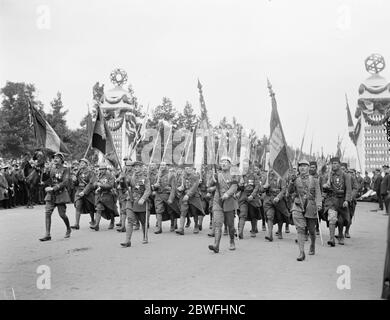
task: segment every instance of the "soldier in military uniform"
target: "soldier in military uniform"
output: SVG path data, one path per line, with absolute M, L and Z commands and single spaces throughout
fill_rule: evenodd
M 8 192 L 8 183 L 4 173 L 7 167 L 7 166 L 3 164 L 3 165 L 0 166 L 0 203 L 2 203 L 3 208 L 7 208 Z
M 350 176 L 342 171 L 340 167 L 340 160 L 337 156 L 331 159 L 332 167 L 327 181 L 323 186 L 323 190 L 328 193 L 324 203 L 324 215 L 329 225 L 330 239 L 328 243 L 331 247 L 335 247 L 335 229 L 337 224 L 339 234 L 338 241 L 340 245 L 344 245 L 343 227 L 348 225 L 350 220 L 349 208 L 349 204 L 351 200 L 351 195 L 352 191 L 351 184 L 351 180 Z
M 116 230 L 119 232 L 126 232 L 126 218 L 127 214 L 126 211 L 126 207 L 128 192 L 127 177 L 130 179 L 133 173 L 133 161 L 129 160 L 128 158 L 124 158 L 125 166 L 124 171 L 119 174 L 116 180 L 118 193 L 119 206 L 120 210 L 120 222 L 116 225 L 120 227 Z
M 262 187 L 265 192 L 264 203 L 264 208 L 267 220 L 268 230 L 268 235 L 264 238 L 269 241 L 273 241 L 273 224 L 278 224 L 278 238 L 283 240 L 282 234 L 282 230 L 283 222 L 288 222 L 290 215 L 285 199 L 286 187 L 286 180 L 279 177 L 270 167 L 268 178 L 268 182 Z
M 54 155 L 54 167 L 50 169 L 50 174 L 49 179 L 45 181 L 45 189 L 46 193 L 45 200 L 45 213 L 46 231 L 46 235 L 42 238 L 38 240 L 43 241 L 47 241 L 51 240 L 50 230 L 51 228 L 51 216 L 56 206 L 59 214 L 66 226 L 66 231 L 65 238 L 70 238 L 71 230 L 69 220 L 66 214 L 66 204 L 70 203 L 70 199 L 67 188 L 69 181 L 70 174 L 69 169 L 64 167 L 64 155 L 59 152 Z
M 148 241 L 146 233 L 146 208 L 147 202 L 151 192 L 150 183 L 147 168 L 143 166 L 142 162 L 136 161 L 134 164 L 134 172 L 131 178 L 126 181 L 128 186 L 130 186 L 130 190 L 126 205 L 127 219 L 128 223 L 126 229 L 126 241 L 120 245 L 123 247 L 131 247 L 131 239 L 133 230 L 133 226 L 136 221 L 136 215 L 141 223 L 143 234 L 143 239 L 142 243 L 147 243 Z
M 99 171 L 98 175 L 95 180 L 94 184 L 95 192 L 95 207 L 96 212 L 95 217 L 95 224 L 91 225 L 90 228 L 96 230 L 94 231 L 99 231 L 99 226 L 101 218 L 102 217 L 107 220 L 111 220 L 108 229 L 113 229 L 115 222 L 115 217 L 119 216 L 113 192 L 113 189 L 115 185 L 115 177 L 107 170 L 107 166 L 104 162 L 99 165 Z
M 201 170 L 199 183 L 199 187 L 198 187 L 200 195 L 203 211 L 205 215 L 209 215 L 210 213 L 210 203 L 211 196 L 208 192 L 207 181 L 208 183 L 208 176 L 207 176 L 209 171 L 206 165 L 202 165 Z M 198 220 L 199 230 L 201 231 L 203 227 L 203 223 L 204 215 L 199 215 Z M 212 220 L 210 216 L 210 227 L 212 227 Z
M 94 187 L 95 175 L 93 171 L 89 167 L 90 163 L 86 158 L 82 158 L 79 163 L 79 169 L 73 177 L 73 183 L 75 190 L 75 198 L 74 205 L 76 210 L 75 217 L 75 225 L 71 226 L 72 230 L 73 229 L 79 230 L 79 226 L 80 218 L 81 214 L 88 214 L 89 212 L 91 218 L 90 225 L 94 225 L 95 203 Z
M 168 169 L 166 162 L 161 162 L 156 182 L 152 185 L 152 189 L 155 193 L 154 200 L 155 207 L 157 220 L 157 230 L 153 233 L 158 234 L 162 233 L 162 222 L 165 221 L 170 220 L 171 223 L 170 230 L 172 233 L 177 227 L 177 220 L 180 216 L 180 210 L 178 206 L 177 199 L 175 198 L 176 192 L 176 177 L 174 173 Z
M 238 186 L 238 178 L 230 173 L 231 163 L 230 157 L 222 157 L 221 160 L 222 171 L 216 174 L 213 178 L 213 182 L 212 184 L 216 186 L 216 189 L 213 201 L 213 212 L 215 231 L 215 241 L 214 245 L 209 245 L 208 248 L 218 254 L 222 231 L 222 227 L 224 220 L 229 230 L 230 242 L 229 250 L 235 250 L 235 245 L 234 238 L 235 234 L 234 221 L 235 215 L 238 208 L 238 202 L 235 196 Z
M 358 195 L 359 187 L 356 175 L 356 172 L 352 169 L 348 171 L 347 167 L 345 167 L 347 172 L 349 173 L 351 180 L 351 200 L 349 204 L 349 209 L 350 219 L 348 224 L 346 227 L 344 236 L 346 237 L 344 238 L 350 238 L 349 230 L 352 223 L 352 219 L 355 213 L 356 206 L 357 204 L 357 200 L 356 200 Z
M 309 255 L 315 255 L 315 242 L 316 238 L 315 229 L 317 218 L 317 211 L 321 209 L 322 205 L 322 200 L 319 181 L 314 175 L 309 175 L 309 162 L 306 160 L 302 160 L 298 162 L 298 169 L 299 173 L 298 176 L 293 176 L 289 188 L 289 192 L 292 196 L 293 200 L 292 211 L 293 222 L 297 230 L 298 236 L 299 255 L 297 259 L 299 262 L 305 259 L 304 245 L 307 229 L 309 233 L 311 241 Z
M 257 221 L 260 217 L 260 213 L 259 209 L 261 204 L 260 205 L 259 193 L 260 183 L 256 174 L 250 169 L 246 174 L 242 176 L 238 185 L 238 189 L 239 217 L 239 223 L 238 227 L 239 233 L 239 238 L 243 240 L 243 232 L 246 221 L 250 221 L 252 226 L 251 232 L 251 237 L 256 237 Z
M 184 235 L 184 224 L 187 216 L 193 216 L 195 225 L 193 231 L 195 234 L 199 233 L 198 216 L 203 215 L 204 217 L 204 213 L 202 205 L 198 188 L 199 186 L 199 175 L 196 175 L 193 171 L 193 164 L 185 164 L 181 166 L 185 168 L 183 173 L 181 176 L 181 181 L 178 181 L 176 190 L 178 191 L 180 212 L 181 211 L 179 229 L 175 232 L 180 235 Z

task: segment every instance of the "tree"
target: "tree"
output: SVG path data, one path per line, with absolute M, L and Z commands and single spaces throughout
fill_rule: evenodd
M 34 84 L 27 84 L 23 82 L 13 82 L 7 81 L 5 86 L 2 88 L 0 92 L 3 98 L 2 105 L 0 109 L 0 153 L 5 157 L 17 157 L 27 151 L 32 152 L 37 146 L 34 137 L 34 132 L 30 120 L 28 101 L 30 99 L 31 104 L 43 113 L 43 106 L 41 102 L 35 99 L 34 95 L 36 90 Z
M 191 104 L 187 101 L 182 113 L 180 111 L 178 114 L 176 118 L 175 124 L 177 128 L 185 128 L 189 130 L 194 130 L 195 125 L 196 125 L 198 120 L 199 120 L 196 114 L 194 114 L 194 110 Z
M 57 92 L 57 96 L 50 102 L 51 108 L 51 112 L 47 116 L 47 120 L 54 130 L 58 135 L 65 143 L 72 141 L 69 136 L 70 136 L 70 131 L 67 126 L 67 122 L 65 117 L 69 110 L 64 110 L 64 106 L 62 100 L 62 96 L 60 92 Z
M 149 121 L 148 126 L 151 127 L 157 127 L 157 124 L 161 121 L 159 120 L 164 120 L 170 123 L 173 123 L 177 115 L 177 111 L 173 106 L 172 102 L 169 98 L 165 97 L 163 97 L 162 102 L 162 104 L 157 106 L 154 110 L 150 120 Z

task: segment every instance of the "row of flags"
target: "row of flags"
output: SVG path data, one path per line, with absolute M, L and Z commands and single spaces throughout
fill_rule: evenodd
M 287 145 L 277 107 L 276 99 L 270 82 L 267 78 L 267 85 L 270 93 L 272 109 L 270 123 L 270 136 L 269 145 L 264 148 L 262 155 L 256 155 L 256 160 L 260 156 L 259 163 L 267 170 L 271 167 L 280 177 L 285 177 L 293 166 L 287 154 Z M 200 82 L 198 82 L 198 88 L 200 92 L 200 100 L 203 118 L 186 139 L 181 161 L 188 157 L 192 156 L 191 152 L 194 147 L 192 143 L 195 143 L 196 151 L 194 156 L 193 154 L 194 163 L 198 164 L 204 162 L 205 157 L 214 157 L 217 161 L 219 154 L 219 149 L 224 148 L 229 149 L 232 154 L 237 156 L 238 142 L 226 142 L 230 137 L 223 134 L 218 138 L 218 143 L 217 153 L 209 146 L 214 146 L 215 141 L 210 137 L 200 136 L 197 129 L 201 128 L 203 133 L 209 129 L 209 121 L 207 117 L 206 108 Z M 111 132 L 109 127 L 103 116 L 100 106 L 98 104 L 96 108 L 97 113 L 95 123 L 92 123 L 92 117 L 88 109 L 87 124 L 88 137 L 90 141 L 90 147 L 99 150 L 114 167 L 120 166 L 120 161 L 118 158 Z M 40 146 L 56 151 L 70 153 L 64 144 L 50 125 L 36 108 L 29 101 L 29 105 L 34 125 L 36 138 Z M 127 133 L 131 136 L 130 155 L 131 158 L 135 158 L 134 155 L 137 145 L 145 139 L 146 129 L 146 124 L 149 118 L 149 109 L 144 117 L 142 123 L 138 123 L 138 119 L 133 115 L 127 115 L 129 121 L 125 122 L 129 125 L 126 127 Z M 244 134 L 241 139 L 241 149 L 240 147 L 241 158 L 253 160 L 251 136 L 246 137 Z M 163 152 L 163 157 L 165 156 L 169 142 L 173 140 L 172 124 Z M 240 165 L 240 171 L 245 170 L 249 164 L 241 160 Z M 153 154 L 156 152 L 158 137 L 153 148 L 151 161 L 153 161 Z M 300 155 L 294 161 L 300 158 L 301 153 L 300 149 Z M 352 117 L 347 120 L 352 121 Z M 348 113 L 350 117 L 349 106 Z

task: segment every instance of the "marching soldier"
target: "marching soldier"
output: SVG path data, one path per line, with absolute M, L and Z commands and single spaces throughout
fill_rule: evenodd
M 194 228 L 193 233 L 197 234 L 199 231 L 198 217 L 201 215 L 204 216 L 204 214 L 199 192 L 198 188 L 199 186 L 199 176 L 194 173 L 192 164 L 186 164 L 182 165 L 185 169 L 181 177 L 181 181 L 176 185 L 178 185 L 177 190 L 179 193 L 179 203 L 181 215 L 180 216 L 180 226 L 176 233 L 180 235 L 184 235 L 184 226 L 185 220 L 187 216 L 193 216 L 195 225 Z
M 4 172 L 5 171 L 7 166 L 6 165 L 2 165 L 0 168 L 0 203 L 2 203 L 3 207 L 3 208 L 7 208 L 6 202 L 8 199 L 8 183 L 6 178 Z
M 121 172 L 116 180 L 118 192 L 118 196 L 120 212 L 120 221 L 117 225 L 117 226 L 121 227 L 116 230 L 119 232 L 125 232 L 126 230 L 126 205 L 128 194 L 127 176 L 130 179 L 133 173 L 133 162 L 127 158 L 124 158 L 125 166 L 123 174 L 122 172 Z
M 66 214 L 66 204 L 70 203 L 70 199 L 67 188 L 69 181 L 70 174 L 69 169 L 64 167 L 64 156 L 61 152 L 57 152 L 54 156 L 54 167 L 50 171 L 49 179 L 45 181 L 45 189 L 46 193 L 45 200 L 45 213 L 46 231 L 46 235 L 42 238 L 38 240 L 43 241 L 47 241 L 51 240 L 50 230 L 51 228 L 51 217 L 53 212 L 56 206 L 60 216 L 64 222 L 66 226 L 66 231 L 65 238 L 70 238 L 71 230 L 69 220 Z
M 143 239 L 142 243 L 146 244 L 148 242 L 146 232 L 146 202 L 147 202 L 151 192 L 150 183 L 147 170 L 143 165 L 142 162 L 136 161 L 134 164 L 134 172 L 131 178 L 126 181 L 130 188 L 129 196 L 128 196 L 126 204 L 127 219 L 126 236 L 126 242 L 120 244 L 123 247 L 131 247 L 131 239 L 133 230 L 133 226 L 136 221 L 136 215 L 141 224 L 143 233 Z
M 309 233 L 311 241 L 309 255 L 315 255 L 315 242 L 316 238 L 315 229 L 317 218 L 317 211 L 321 209 L 322 203 L 321 193 L 318 179 L 312 175 L 309 174 L 309 162 L 306 160 L 302 160 L 298 162 L 298 169 L 299 173 L 298 176 L 292 176 L 291 184 L 289 186 L 289 193 L 293 196 L 292 215 L 294 223 L 297 230 L 298 236 L 299 255 L 296 261 L 303 261 L 305 258 L 304 245 L 307 229 Z
M 235 250 L 234 236 L 235 236 L 234 220 L 236 212 L 238 208 L 238 203 L 234 196 L 237 191 L 238 184 L 237 177 L 232 175 L 230 172 L 231 164 L 231 159 L 228 157 L 222 157 L 221 160 L 222 171 L 214 175 L 212 183 L 216 188 L 213 201 L 213 215 L 215 230 L 215 241 L 214 245 L 209 245 L 208 248 L 218 254 L 222 231 L 222 227 L 224 220 L 229 230 L 230 242 L 229 250 Z
M 86 158 L 82 158 L 79 163 L 79 169 L 73 177 L 73 183 L 75 190 L 75 198 L 74 205 L 76 210 L 75 217 L 75 225 L 71 226 L 72 230 L 73 229 L 79 230 L 79 226 L 80 218 L 81 214 L 88 214 L 89 212 L 91 218 L 90 225 L 94 225 L 95 202 L 94 187 L 95 174 L 89 167 L 90 163 Z
M 210 204 L 209 202 L 211 197 L 210 196 L 207 189 L 208 189 L 207 185 L 208 179 L 207 175 L 209 171 L 206 165 L 202 165 L 201 169 L 199 185 L 200 198 L 201 200 L 203 211 L 205 215 L 209 215 L 210 213 Z M 204 216 L 199 216 L 199 220 L 198 222 L 199 226 L 199 230 L 201 231 L 203 226 L 203 222 Z M 212 227 L 212 219 L 210 216 L 210 227 Z
M 330 235 L 330 239 L 328 243 L 331 247 L 335 247 L 335 229 L 337 224 L 339 234 L 338 241 L 340 245 L 344 245 L 343 227 L 349 224 L 350 217 L 348 208 L 351 200 L 351 194 L 352 192 L 350 176 L 342 171 L 340 167 L 340 160 L 337 156 L 331 159 L 331 170 L 329 174 L 328 180 L 323 186 L 323 190 L 328 193 L 324 203 L 324 215 L 328 222 Z
M 104 162 L 99 165 L 99 172 L 97 177 L 94 182 L 95 194 L 95 207 L 96 212 L 95 217 L 95 224 L 91 225 L 90 228 L 96 230 L 94 231 L 99 231 L 99 226 L 101 218 L 102 217 L 107 220 L 111 220 L 108 229 L 113 229 L 115 222 L 115 217 L 119 216 L 113 192 L 113 189 L 115 185 L 115 177 L 107 170 L 107 166 Z
M 153 233 L 158 234 L 162 233 L 162 222 L 169 220 L 171 221 L 170 231 L 173 232 L 177 227 L 177 220 L 180 216 L 180 210 L 177 201 L 175 197 L 176 193 L 176 178 L 174 172 L 170 171 L 167 166 L 166 162 L 161 162 L 160 165 L 158 177 L 156 182 L 152 185 L 152 189 L 155 193 L 154 200 L 155 207 L 157 220 L 157 230 Z
M 243 232 L 245 224 L 247 220 L 251 222 L 252 228 L 250 232 L 252 237 L 256 237 L 257 221 L 260 217 L 259 215 L 260 213 L 260 200 L 258 195 L 260 186 L 260 181 L 259 183 L 258 176 L 253 172 L 248 170 L 248 173 L 242 176 L 238 185 L 239 197 L 238 196 L 239 210 L 239 223 L 238 227 L 239 233 L 239 238 L 243 240 Z
M 318 179 L 320 187 L 321 197 L 321 203 L 323 202 L 322 199 L 322 186 L 319 174 L 318 173 L 318 166 L 316 161 L 310 161 L 309 163 L 310 165 L 309 170 L 309 174 L 315 178 Z M 317 219 L 316 222 L 316 235 L 319 235 L 319 219 Z M 319 209 L 319 211 L 322 210 L 322 206 L 321 204 L 321 209 Z
M 350 221 L 346 227 L 345 234 L 345 238 L 350 238 L 349 230 L 352 223 L 352 219 L 355 213 L 356 206 L 357 204 L 357 200 L 356 200 L 358 195 L 359 187 L 356 175 L 356 172 L 352 168 L 349 172 L 351 180 L 351 201 L 349 204 Z
M 264 204 L 264 208 L 267 220 L 268 230 L 268 236 L 265 237 L 265 239 L 271 242 L 273 241 L 273 224 L 278 223 L 278 238 L 283 240 L 282 234 L 282 230 L 283 222 L 287 222 L 289 219 L 289 213 L 285 199 L 286 187 L 286 180 L 278 176 L 270 167 L 268 179 L 268 183 L 262 189 L 265 190 Z

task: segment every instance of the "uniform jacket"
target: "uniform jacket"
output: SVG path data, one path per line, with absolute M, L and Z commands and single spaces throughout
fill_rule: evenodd
M 330 198 L 331 197 L 343 198 L 345 202 L 346 201 L 350 202 L 352 199 L 352 189 L 351 178 L 349 174 L 345 173 L 340 169 L 337 171 L 333 171 L 332 169 L 330 176 L 330 184 L 328 190 Z
M 239 183 L 238 186 L 238 191 L 240 191 L 239 198 L 239 204 L 246 202 L 257 208 L 261 206 L 260 197 L 259 198 L 260 183 L 259 176 L 257 175 L 253 172 L 249 172 L 241 178 Z M 248 198 L 249 196 L 253 197 L 253 199 L 249 201 Z
M 95 193 L 95 202 L 96 204 L 100 203 L 110 210 L 117 214 L 117 210 L 116 203 L 114 197 L 113 189 L 115 185 L 115 177 L 107 170 L 104 172 L 99 172 L 96 178 L 94 183 Z M 99 188 L 97 185 L 99 182 L 101 185 Z
M 294 202 L 293 204 L 292 211 L 298 211 L 303 213 L 306 218 L 317 218 L 317 208 L 322 206 L 322 199 L 319 182 L 319 179 L 311 175 L 307 174 L 308 175 L 298 175 L 297 178 L 292 180 L 289 186 L 289 190 L 288 190 L 292 197 Z
M 236 191 L 237 193 L 238 183 L 238 178 L 230 174 L 230 172 L 217 172 L 218 177 L 219 187 L 216 188 L 213 200 L 213 208 L 214 210 L 233 211 L 238 209 L 238 202 L 235 196 Z M 228 199 L 227 199 L 222 202 L 221 198 L 224 194 L 228 195 Z M 216 186 L 216 180 L 212 184 Z M 221 208 L 221 203 L 223 204 Z
M 138 172 L 134 172 L 132 176 L 127 179 L 127 183 L 130 187 L 130 192 L 127 201 L 126 207 L 130 209 L 135 212 L 146 212 L 146 202 L 149 197 L 151 193 L 150 181 L 147 172 L 142 170 Z M 139 205 L 138 202 L 141 198 L 144 202 L 144 205 Z
M 269 176 L 268 181 L 268 186 L 263 186 L 264 191 L 265 189 L 266 196 L 267 196 L 273 199 L 277 197 L 281 200 L 282 200 L 286 193 L 286 189 L 287 185 L 286 180 L 279 177 L 275 174 Z
M 387 195 L 390 190 L 390 174 L 386 174 L 382 179 L 380 187 L 380 194 L 383 195 Z
M 158 197 L 162 194 L 169 194 L 168 201 L 173 202 L 175 198 L 176 186 L 176 177 L 174 173 L 169 171 L 168 169 L 165 169 L 160 171 L 159 176 L 156 182 L 157 186 L 154 183 L 153 187 L 155 188 L 153 188 L 156 192 L 156 197 Z
M 92 203 L 94 203 L 95 199 L 94 190 L 95 190 L 94 183 L 95 179 L 95 175 L 93 171 L 92 170 L 88 168 L 83 168 L 85 169 L 79 169 L 76 174 L 76 180 L 74 183 L 74 185 L 76 189 L 75 200 L 81 199 L 79 195 L 82 191 L 84 193 L 84 197 L 82 197 Z
M 3 173 L 4 172 L 0 172 L 0 201 L 5 200 L 3 199 L 8 199 L 8 183 Z
M 45 201 L 53 202 L 56 204 L 65 204 L 70 202 L 70 197 L 68 192 L 67 187 L 69 183 L 70 174 L 69 173 L 69 169 L 61 165 L 57 168 L 55 167 L 51 168 L 50 172 L 49 179 L 44 182 L 44 186 L 47 187 L 49 186 L 53 188 L 53 192 L 47 192 L 46 194 Z

